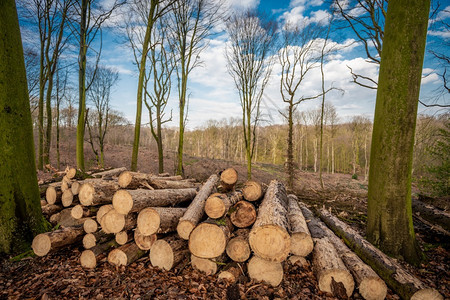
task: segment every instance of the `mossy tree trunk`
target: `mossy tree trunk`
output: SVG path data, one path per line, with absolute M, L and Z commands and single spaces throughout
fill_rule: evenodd
M 382 52 L 371 150 L 368 197 L 368 215 L 367 236 L 372 243 L 388 254 L 398 257 L 402 257 L 409 262 L 416 263 L 420 260 L 420 254 L 415 238 L 412 219 L 411 196 L 411 180 L 413 145 L 419 93 L 426 38 L 430 1 L 417 0 L 413 1 L 401 0 L 390 3 L 386 20 L 384 42 Z
M 26 243 L 31 241 L 34 235 L 45 230 L 45 222 L 41 212 L 39 191 L 37 183 L 33 138 L 33 134 L 29 100 L 28 96 L 26 75 L 20 31 L 15 4 L 13 0 L 0 1 L 0 62 L 0 120 L 0 160 L 1 164 L 0 171 L 0 252 L 9 253 L 13 251 L 21 251 Z

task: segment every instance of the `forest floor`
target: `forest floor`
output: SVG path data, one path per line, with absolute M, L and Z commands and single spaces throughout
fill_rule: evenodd
M 206 276 L 192 269 L 187 260 L 172 271 L 161 271 L 152 267 L 147 256 L 126 267 L 114 267 L 103 261 L 93 270 L 84 270 L 79 263 L 79 257 L 82 250 L 80 246 L 73 246 L 43 257 L 29 257 L 16 262 L 0 257 L 0 299 L 113 299 L 238 299 L 232 295 L 240 294 L 241 299 L 335 299 L 319 291 L 317 281 L 310 266 L 304 266 L 285 264 L 285 277 L 280 286 L 274 288 L 265 284 L 253 282 L 241 277 L 238 284 L 230 285 L 224 282 L 218 282 L 216 276 Z M 296 171 L 293 191 L 301 201 L 313 206 L 328 208 L 342 220 L 349 224 L 363 235 L 366 224 L 367 198 L 367 182 L 353 179 L 348 174 L 324 174 L 324 190 L 320 185 L 317 173 Z M 450 299 L 450 242 L 448 238 L 432 230 L 424 224 L 414 219 L 417 239 L 428 260 L 418 268 L 402 264 L 429 286 L 435 288 L 446 298 Z M 202 182 L 211 175 L 231 166 L 238 171 L 240 185 L 246 180 L 246 167 L 244 163 L 237 163 L 214 159 L 184 156 L 185 176 Z M 105 161 L 105 165 L 109 167 L 130 166 L 131 146 L 107 146 Z M 267 185 L 273 179 L 285 180 L 286 175 L 282 166 L 263 164 L 255 164 L 253 168 L 253 178 Z M 144 172 L 158 173 L 157 154 L 148 148 L 141 148 L 139 156 L 139 171 Z M 75 155 L 67 149 L 62 148 L 61 164 L 75 166 Z M 166 172 L 173 173 L 175 153 L 168 153 L 165 158 Z M 94 165 L 90 150 L 86 148 L 88 166 Z M 41 181 L 48 179 L 51 175 L 39 172 L 38 176 Z M 397 295 L 390 290 L 386 299 L 400 299 Z M 352 299 L 361 299 L 356 289 Z M 445 201 L 432 203 L 445 205 Z

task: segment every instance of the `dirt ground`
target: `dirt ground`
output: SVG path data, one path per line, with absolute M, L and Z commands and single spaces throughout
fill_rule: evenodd
M 237 299 L 237 295 L 244 299 L 335 299 L 319 291 L 316 279 L 310 266 L 304 266 L 285 264 L 285 278 L 280 286 L 273 288 L 267 285 L 250 281 L 246 278 L 240 278 L 239 283 L 232 285 L 218 281 L 216 276 L 205 276 L 192 269 L 187 259 L 173 271 L 165 272 L 152 267 L 147 256 L 128 266 L 117 268 L 102 260 L 95 270 L 83 270 L 78 261 L 82 249 L 77 245 L 43 257 L 30 257 L 18 262 L 12 262 L 7 259 L 0 259 L 0 299 L 162 299 Z M 301 201 L 313 206 L 331 208 L 332 212 L 364 235 L 367 206 L 367 183 L 361 180 L 355 180 L 345 174 L 324 174 L 325 189 L 321 189 L 317 173 L 296 171 L 293 191 Z M 414 220 L 418 241 L 428 260 L 418 268 L 404 265 L 424 282 L 440 291 L 446 299 L 450 298 L 449 238 L 437 233 L 418 221 Z M 185 176 L 202 182 L 211 175 L 229 167 L 234 167 L 239 173 L 239 185 L 246 180 L 246 164 L 194 157 L 184 156 Z M 106 166 L 112 167 L 130 166 L 131 146 L 107 146 L 105 161 Z M 265 164 L 254 164 L 253 178 L 267 185 L 273 179 L 285 180 L 284 167 Z M 139 155 L 138 169 L 143 172 L 157 173 L 157 155 L 152 149 L 142 148 Z M 63 165 L 75 166 L 75 153 L 63 148 L 61 161 Z M 175 153 L 167 153 L 165 157 L 166 172 L 173 173 Z M 90 150 L 86 148 L 86 160 L 88 168 L 95 165 Z M 40 172 L 39 176 L 40 180 L 47 180 L 52 175 Z M 400 299 L 390 289 L 387 299 Z M 356 289 L 352 299 L 361 299 Z

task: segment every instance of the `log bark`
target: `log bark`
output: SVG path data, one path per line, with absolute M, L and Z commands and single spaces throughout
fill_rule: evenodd
M 169 271 L 177 265 L 186 258 L 189 252 L 187 248 L 187 241 L 179 238 L 174 235 L 156 241 L 153 245 L 150 251 L 150 255 L 149 255 L 152 266 Z
M 231 210 L 230 219 L 233 224 L 234 225 L 239 228 L 245 228 L 250 226 L 254 224 L 256 220 L 257 216 L 256 210 L 255 206 L 251 203 L 247 201 L 243 200 L 241 200 L 236 203 Z
M 238 178 L 238 174 L 236 170 L 233 168 L 228 168 L 223 171 L 222 171 L 220 175 L 220 179 L 221 185 L 224 191 L 227 191 L 232 190 L 237 182 Z
M 89 249 L 83 251 L 80 257 L 80 263 L 82 267 L 91 269 L 96 267 L 100 257 L 101 256 L 110 249 L 118 246 L 118 245 L 114 240 L 110 240 L 110 241 L 105 242 Z
M 159 207 L 149 207 L 140 211 L 137 218 L 137 229 L 139 229 L 140 233 L 144 235 L 151 235 L 157 233 L 162 234 L 176 231 L 179 219 L 183 216 L 187 209 L 185 208 Z
M 242 275 L 244 275 L 243 270 L 243 266 L 242 266 L 235 262 L 233 262 L 224 267 L 224 269 L 218 274 L 218 278 L 221 279 L 225 280 L 231 283 L 235 283 L 239 278 Z
M 82 185 L 79 191 L 78 197 L 81 204 L 87 206 L 91 206 L 107 204 L 111 203 L 114 193 L 119 189 L 119 185 L 115 182 L 111 181 L 99 180 L 86 180 Z
M 110 252 L 108 256 L 108 262 L 114 265 L 119 266 L 124 265 L 128 265 L 145 255 L 146 251 L 144 250 L 139 249 L 139 247 L 133 242 L 126 244 L 115 249 Z
M 81 226 L 84 224 L 85 218 L 78 219 L 74 219 L 71 215 L 71 208 L 66 208 L 57 213 L 53 214 L 49 219 L 50 223 L 54 226 L 58 225 L 66 227 Z
M 98 229 L 98 224 L 95 219 L 90 218 L 86 218 L 83 224 L 83 228 L 86 233 L 93 233 L 97 231 Z
M 183 239 L 188 240 L 191 233 L 194 228 L 200 221 L 204 214 L 204 208 L 206 200 L 213 191 L 219 179 L 217 175 L 213 174 L 209 178 L 202 187 L 189 206 L 182 218 L 180 218 L 177 228 L 178 235 Z
M 115 241 L 120 245 L 125 245 L 129 240 L 128 232 L 126 231 L 122 231 L 120 232 L 115 234 Z
M 288 218 L 290 230 L 291 242 L 291 250 L 290 250 L 292 254 L 305 257 L 312 252 L 314 245 L 313 241 L 310 234 L 308 227 L 302 212 L 298 204 L 298 200 L 296 196 L 292 194 L 288 196 L 289 203 Z
M 120 168 L 116 168 L 109 170 L 96 173 L 92 174 L 92 177 L 97 178 L 107 178 L 116 177 L 120 175 L 121 173 L 126 171 L 127 169 L 126 167 L 122 167 Z
M 272 261 L 265 260 L 257 256 L 253 256 L 248 263 L 247 268 L 249 277 L 256 281 L 262 281 L 274 287 L 279 285 L 283 278 L 283 267 L 281 263 Z
M 195 188 L 199 186 L 190 180 L 184 180 L 180 177 L 157 177 L 151 174 L 132 172 L 127 171 L 121 173 L 118 179 L 119 184 L 121 188 L 132 189 L 144 188 L 151 189 L 176 189 Z M 176 178 L 178 180 L 173 180 Z
M 439 292 L 429 287 L 412 274 L 405 269 L 398 263 L 386 255 L 367 241 L 348 225 L 338 219 L 326 210 L 320 210 L 320 217 L 335 234 L 342 238 L 349 247 L 358 254 L 361 259 L 375 270 L 380 277 L 385 281 L 388 286 L 404 299 L 443 299 Z
M 345 290 L 347 297 L 351 296 L 354 289 L 354 281 L 349 271 L 339 256 L 333 245 L 326 237 L 322 238 L 315 238 L 315 245 L 313 253 L 313 258 L 312 262 L 315 273 L 318 280 L 319 290 L 330 293 L 338 297 L 342 297 L 339 292 L 334 288 L 333 281 L 344 285 Z
M 438 209 L 431 205 L 430 205 L 418 200 L 414 199 L 413 198 L 412 203 L 413 214 L 420 217 L 424 219 L 432 224 L 440 226 L 446 233 L 450 232 L 450 215 L 448 212 L 442 211 Z
M 192 254 L 200 258 L 213 258 L 218 257 L 224 253 L 228 242 L 231 236 L 232 225 L 228 218 L 224 218 L 219 220 L 209 219 L 197 226 L 191 233 L 189 237 L 189 249 Z
M 86 207 L 78 204 L 78 205 L 73 206 L 71 209 L 71 216 L 75 219 L 80 219 L 84 217 L 91 217 L 95 216 L 99 209 L 98 207 Z
M 44 256 L 50 252 L 79 241 L 83 238 L 84 232 L 83 227 L 66 227 L 50 232 L 37 235 L 33 240 L 32 244 L 32 248 L 35 254 L 39 256 Z
M 198 270 L 206 274 L 207 275 L 212 275 L 216 274 L 219 269 L 219 265 L 226 261 L 226 256 L 224 255 L 219 256 L 221 257 L 213 258 L 201 258 L 194 256 L 196 255 L 191 254 L 191 264 L 193 268 Z
M 249 243 L 251 248 L 258 257 L 271 261 L 280 262 L 285 260 L 289 254 L 291 245 L 288 231 L 287 210 L 288 206 L 286 190 L 283 184 L 278 181 L 271 181 L 258 211 L 258 216 L 249 234 Z
M 172 206 L 187 201 L 192 200 L 196 195 L 196 190 L 192 188 L 186 189 L 174 189 L 152 190 L 139 189 L 137 190 L 120 190 L 115 193 L 112 199 L 112 203 L 115 209 L 122 214 L 126 214 L 132 212 L 137 212 L 147 207 Z
M 250 247 L 248 241 L 249 229 L 239 229 L 233 233 L 233 238 L 228 241 L 226 248 L 226 252 L 228 256 L 231 259 L 236 262 L 245 262 L 250 256 L 251 252 Z
M 155 234 L 149 235 L 147 236 L 140 233 L 138 229 L 137 228 L 134 232 L 134 240 L 137 246 L 142 250 L 150 250 L 157 239 L 157 235 Z
M 60 205 L 51 204 L 47 204 L 41 207 L 43 215 L 50 216 L 63 210 L 63 207 Z
M 105 233 L 104 231 L 97 231 L 97 232 L 85 234 L 82 241 L 83 246 L 85 249 L 89 249 L 97 245 L 97 244 L 101 244 L 108 241 L 113 239 L 115 235 Z
M 243 196 L 245 200 L 250 201 L 256 201 L 260 199 L 263 195 L 263 190 L 261 184 L 255 181 L 252 180 L 246 181 L 242 190 Z
M 59 186 L 55 186 L 51 185 L 47 187 L 46 194 L 46 200 L 48 204 L 53 204 L 62 202 L 61 201 L 62 194 L 61 187 Z
M 231 206 L 235 205 L 236 202 L 240 201 L 243 197 L 241 192 L 234 192 L 226 194 L 214 194 L 208 197 L 205 203 L 205 212 L 208 216 L 208 217 L 217 219 L 222 217 L 227 214 Z

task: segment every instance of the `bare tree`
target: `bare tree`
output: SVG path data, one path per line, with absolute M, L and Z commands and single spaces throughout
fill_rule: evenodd
M 200 53 L 208 46 L 207 37 L 210 35 L 213 28 L 218 22 L 222 16 L 218 13 L 221 7 L 219 1 L 203 0 L 178 0 L 174 4 L 170 15 L 171 19 L 168 23 L 170 30 L 170 41 L 172 50 L 176 55 L 176 73 L 178 82 L 177 86 L 178 90 L 179 104 L 179 127 L 176 174 L 183 174 L 183 155 L 184 133 L 185 127 L 187 120 L 187 108 L 188 96 L 187 92 L 188 82 L 188 78 L 193 69 L 199 66 L 201 62 L 200 57 Z
M 66 68 L 63 70 L 60 66 L 56 71 L 56 89 L 55 98 L 56 106 L 55 104 L 56 118 L 55 124 L 56 126 L 56 145 L 57 169 L 60 170 L 60 128 L 61 110 L 60 108 L 63 101 L 66 97 L 68 89 L 68 69 Z
M 273 64 L 273 60 L 271 56 L 273 52 L 276 39 L 275 35 L 277 27 L 276 23 L 269 20 L 259 15 L 254 11 L 249 11 L 233 16 L 226 23 L 227 31 L 230 37 L 230 41 L 226 49 L 226 56 L 228 64 L 228 71 L 233 78 L 234 82 L 239 94 L 242 111 L 242 124 L 247 164 L 247 178 L 251 178 L 252 159 L 255 151 L 256 135 L 256 130 L 261 114 L 260 105 L 264 90 L 268 82 L 271 72 Z
M 88 91 L 88 98 L 93 104 L 94 109 L 87 121 L 89 135 L 89 139 L 88 141 L 97 159 L 98 165 L 103 168 L 104 166 L 104 155 L 105 137 L 108 129 L 110 118 L 110 97 L 113 86 L 116 84 L 119 78 L 117 71 L 107 67 L 99 66 L 97 70 L 88 69 L 88 73 L 93 77 L 95 71 L 95 77 L 89 90 Z M 94 145 L 98 144 L 99 149 L 97 151 Z

